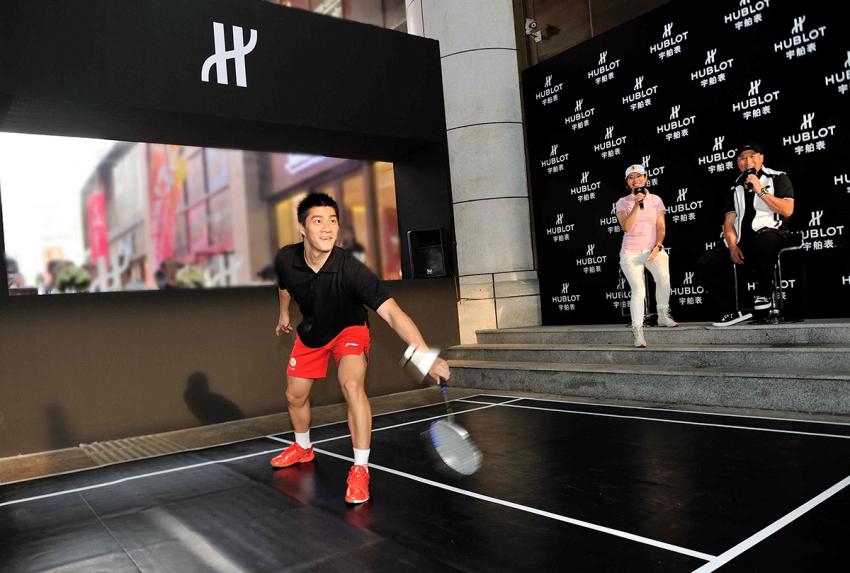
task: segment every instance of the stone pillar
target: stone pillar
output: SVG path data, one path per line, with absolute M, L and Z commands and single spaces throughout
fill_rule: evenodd
M 460 286 L 459 317 L 461 343 L 474 343 L 476 329 L 514 327 L 540 324 L 539 288 L 533 262 L 530 206 L 528 194 L 513 6 L 511 0 L 407 0 L 407 28 L 410 33 L 434 39 L 440 42 Z

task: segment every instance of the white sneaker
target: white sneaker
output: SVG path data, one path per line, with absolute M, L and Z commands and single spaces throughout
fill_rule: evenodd
M 670 314 L 669 307 L 658 307 L 657 322 L 658 326 L 663 327 L 676 327 L 680 325 L 677 322 L 673 320 Z
M 634 346 L 637 348 L 646 348 L 646 342 L 644 337 L 643 326 L 632 326 L 632 330 L 634 337 Z
M 772 308 L 772 302 L 769 298 L 761 296 L 756 296 L 754 299 L 754 307 L 753 305 L 754 310 L 764 310 Z

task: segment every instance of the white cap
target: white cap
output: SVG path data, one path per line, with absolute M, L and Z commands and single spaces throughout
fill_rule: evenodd
M 625 172 L 625 178 L 628 178 L 629 175 L 634 173 L 642 175 L 646 175 L 646 170 L 643 165 L 639 164 L 633 164 L 628 167 Z

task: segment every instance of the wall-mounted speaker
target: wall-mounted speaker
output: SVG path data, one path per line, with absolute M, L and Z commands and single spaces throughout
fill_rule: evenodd
M 408 245 L 411 264 L 413 271 L 413 278 L 422 278 L 443 277 L 447 275 L 446 268 L 446 261 L 442 231 L 439 227 L 435 229 L 414 230 L 408 231 Z

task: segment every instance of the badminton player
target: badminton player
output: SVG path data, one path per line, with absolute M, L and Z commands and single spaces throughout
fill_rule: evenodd
M 309 433 L 311 418 L 309 394 L 315 379 L 325 378 L 329 359 L 332 354 L 338 367 L 339 383 L 348 407 L 348 422 L 353 444 L 354 463 L 348 474 L 345 502 L 355 504 L 369 500 L 369 478 L 368 465 L 371 437 L 371 407 L 364 388 L 370 345 L 366 306 L 376 311 L 406 344 L 422 348 L 428 347 L 417 326 L 395 301 L 376 275 L 350 253 L 336 245 L 339 229 L 339 208 L 331 197 L 322 193 L 312 193 L 298 204 L 297 215 L 303 242 L 282 247 L 275 257 L 275 270 L 278 281 L 280 308 L 275 335 L 292 332 L 289 309 L 291 299 L 295 299 L 303 318 L 297 328 L 295 344 L 288 363 L 286 399 L 296 441 L 269 462 L 278 469 L 312 461 L 315 456 Z M 428 374 L 438 383 L 440 377 L 450 379 L 449 365 L 438 357 Z

